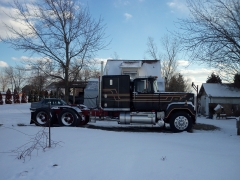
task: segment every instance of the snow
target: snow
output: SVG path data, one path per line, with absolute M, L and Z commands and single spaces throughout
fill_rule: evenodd
M 77 180 L 81 179 L 88 180 L 106 180 L 110 179 L 119 180 L 128 179 L 149 180 L 160 179 L 171 180 L 180 179 L 189 180 L 216 179 L 221 180 L 240 179 L 239 162 L 240 164 L 240 136 L 237 136 L 236 119 L 220 120 L 207 119 L 203 117 L 198 118 L 198 123 L 212 124 L 221 128 L 220 130 L 210 131 L 196 130 L 192 133 L 174 133 L 163 131 L 143 132 L 105 131 L 107 130 L 73 127 L 51 127 L 51 133 L 52 141 L 60 143 L 55 147 L 47 148 L 44 152 L 40 149 L 37 151 L 32 152 L 31 156 L 24 159 L 17 159 L 15 154 L 10 152 L 27 143 L 42 128 L 29 124 L 30 118 L 30 103 L 24 104 L 0 105 L 0 124 L 4 124 L 0 128 L 0 180 L 7 180 L 24 179 L 28 180 L 32 179 L 36 180 L 49 179 L 53 180 L 66 179 Z M 111 121 L 97 121 L 94 125 L 111 127 L 124 126 Z M 28 126 L 18 126 L 18 124 L 24 124 Z
M 203 83 L 202 86 L 204 87 L 205 91 L 208 96 L 217 97 L 229 97 L 233 98 L 240 97 L 240 90 L 236 88 L 230 87 L 230 86 L 226 84 L 212 83 Z
M 120 66 L 122 68 L 141 68 L 141 61 L 127 61 L 125 62 L 123 61 Z

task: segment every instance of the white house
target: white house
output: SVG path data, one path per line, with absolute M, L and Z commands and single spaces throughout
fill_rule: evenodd
M 144 77 L 153 76 L 157 76 L 158 78 L 158 85 L 159 91 L 164 91 L 165 89 L 164 82 L 161 76 L 161 68 L 160 61 L 158 60 L 107 60 L 106 65 L 105 64 L 103 75 L 130 75 L 130 78 Z M 88 83 L 84 91 L 84 104 L 88 107 L 96 107 L 98 103 L 98 79 L 94 78 L 90 78 L 92 79 L 89 79 Z
M 234 108 L 236 112 L 236 110 L 240 110 L 239 108 L 240 106 L 240 89 L 235 88 L 230 84 L 209 83 L 203 83 L 200 89 L 198 99 L 201 106 L 200 109 L 201 114 L 205 115 L 209 115 L 210 113 L 209 111 L 210 109 L 219 104 L 222 106 L 227 105 L 230 107 L 228 108 Z
M 131 78 L 144 77 L 152 76 L 156 76 L 158 77 L 157 82 L 158 80 L 158 87 L 159 91 L 165 91 L 165 86 L 164 81 L 161 75 L 161 65 L 159 60 L 107 60 L 107 62 L 104 69 L 104 75 L 130 75 Z

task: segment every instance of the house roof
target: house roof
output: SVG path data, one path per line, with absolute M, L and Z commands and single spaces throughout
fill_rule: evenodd
M 141 68 L 142 64 L 141 61 L 125 61 L 127 62 L 123 61 L 120 66 L 122 68 Z
M 85 87 L 84 92 L 89 91 L 98 91 L 99 85 L 99 79 L 97 78 L 90 78 L 88 81 L 86 88 Z
M 236 97 L 240 98 L 240 89 L 236 88 L 235 88 L 231 86 L 233 84 L 227 84 L 211 83 L 203 83 L 200 89 L 200 93 L 199 94 L 201 95 L 205 89 L 205 94 L 206 92 L 207 96 L 216 97 L 229 97 L 233 98 Z

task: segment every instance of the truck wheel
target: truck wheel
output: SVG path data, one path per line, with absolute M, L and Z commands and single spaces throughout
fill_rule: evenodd
M 192 130 L 192 122 L 190 117 L 187 113 L 183 112 L 180 112 L 173 114 L 170 119 L 170 125 L 171 129 L 175 132 L 190 131 Z
M 50 115 L 48 111 L 48 110 L 41 108 L 39 110 L 38 108 L 34 114 L 33 120 L 35 124 L 35 125 L 40 126 L 49 126 L 49 121 Z
M 68 109 L 66 109 L 62 111 L 59 116 L 58 121 L 59 125 L 64 126 L 75 126 L 79 125 L 79 118 L 74 110 Z

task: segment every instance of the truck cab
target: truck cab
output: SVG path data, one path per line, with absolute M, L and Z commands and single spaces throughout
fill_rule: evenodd
M 114 114 L 118 116 L 119 122 L 121 124 L 132 124 L 136 123 L 141 124 L 156 124 L 169 123 L 173 130 L 178 131 L 188 130 L 192 128 L 192 124 L 196 122 L 196 113 L 194 105 L 194 94 L 190 93 L 180 92 L 159 92 L 157 84 L 157 77 L 143 77 L 132 79 L 131 80 L 129 75 L 106 75 L 102 76 L 101 93 L 101 105 L 104 111 L 115 112 Z

